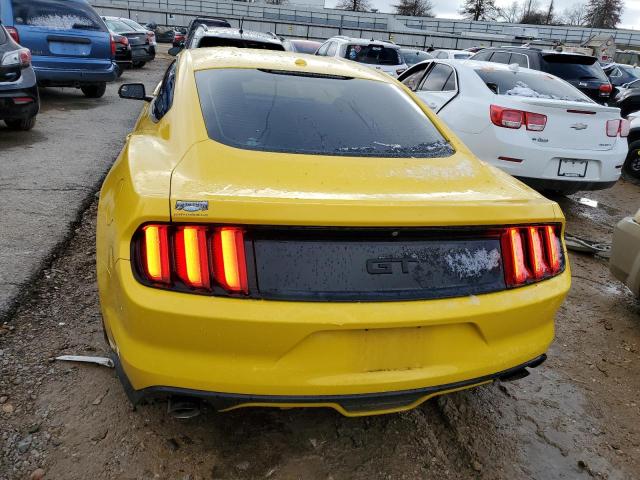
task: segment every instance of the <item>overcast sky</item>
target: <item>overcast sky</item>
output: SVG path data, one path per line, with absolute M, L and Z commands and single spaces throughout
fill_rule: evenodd
M 625 0 L 625 7 L 621 24 L 619 27 L 640 30 L 640 0 Z M 432 0 L 436 17 L 445 18 L 458 18 L 460 16 L 457 10 L 462 2 L 462 0 Z M 391 12 L 395 9 L 391 6 L 397 3 L 397 0 L 369 0 L 373 8 L 377 8 L 382 12 Z M 561 12 L 566 8 L 578 2 L 577 0 L 555 0 L 554 8 L 557 12 Z M 513 0 L 497 0 L 496 4 L 502 6 L 507 6 L 511 4 Z M 325 0 L 327 7 L 334 7 L 338 0 Z M 542 7 L 548 5 L 548 0 L 537 0 Z

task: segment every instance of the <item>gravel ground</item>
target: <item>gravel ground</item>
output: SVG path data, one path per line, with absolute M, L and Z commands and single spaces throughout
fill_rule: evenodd
M 566 479 L 599 478 L 627 480 L 640 477 L 640 307 L 629 291 L 610 276 L 605 260 L 582 254 L 571 254 L 573 289 L 557 317 L 558 336 L 549 353 L 549 361 L 526 378 L 512 383 L 496 383 L 434 399 L 411 412 L 365 418 L 345 418 L 330 410 L 247 409 L 224 414 L 208 411 L 192 420 L 178 420 L 166 415 L 166 403 L 146 405 L 133 412 L 112 370 L 103 367 L 53 361 L 53 357 L 64 354 L 99 355 L 108 353 L 102 334 L 95 281 L 95 205 L 92 201 L 68 241 L 34 283 L 32 294 L 23 300 L 15 313 L 0 328 L 0 480 L 38 478 L 70 480 L 77 479 L 336 479 Z M 611 190 L 558 199 L 568 219 L 569 233 L 609 242 L 614 224 L 640 207 L 640 187 L 623 180 Z M 597 209 L 580 203 L 582 196 L 600 201 Z

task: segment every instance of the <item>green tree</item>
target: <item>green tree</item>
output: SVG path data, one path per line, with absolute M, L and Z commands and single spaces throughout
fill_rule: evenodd
M 497 9 L 495 4 L 495 0 L 465 0 L 465 1 L 460 9 L 459 13 L 468 19 L 477 21 L 480 20 L 493 20 L 497 15 Z
M 433 5 L 431 0 L 400 0 L 399 4 L 394 5 L 396 15 L 411 16 L 418 16 L 433 17 Z
M 611 29 L 615 28 L 620 21 L 624 5 L 623 0 L 589 0 L 587 4 L 585 17 L 586 25 L 593 28 L 606 28 Z
M 340 9 L 361 12 L 365 12 L 370 10 L 370 4 L 369 0 L 340 0 L 337 5 L 337 8 Z

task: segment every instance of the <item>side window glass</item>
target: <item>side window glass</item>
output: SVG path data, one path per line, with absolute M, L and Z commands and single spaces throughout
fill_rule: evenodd
M 327 42 L 320 47 L 316 53 L 316 55 L 323 56 L 325 56 L 328 49 L 332 42 Z
M 447 83 L 450 77 L 453 76 L 453 69 L 446 65 L 440 64 L 436 64 L 427 75 L 420 88 L 423 91 L 442 91 Z
M 511 59 L 509 63 L 511 64 L 515 63 L 522 67 L 527 68 L 528 68 L 528 59 L 526 55 L 516 53 L 512 53 L 511 55 Z
M 154 101 L 152 109 L 152 113 L 156 120 L 159 120 L 168 112 L 172 105 L 175 85 L 175 74 L 176 64 L 174 61 L 170 66 L 165 74 L 162 84 Z
M 456 83 L 455 72 L 452 71 L 443 88 L 443 91 L 455 91 L 456 89 Z
M 404 79 L 402 83 L 403 83 L 412 90 L 417 90 L 419 84 L 429 64 L 425 65 L 422 65 L 410 74 Z
M 508 64 L 510 60 L 511 55 L 509 52 L 501 51 L 496 51 L 498 52 L 494 52 L 493 56 L 491 57 L 491 61 L 497 63 Z
M 337 42 L 330 42 L 329 46 L 327 50 L 326 54 L 328 57 L 332 57 L 336 55 L 335 54 L 337 49 Z

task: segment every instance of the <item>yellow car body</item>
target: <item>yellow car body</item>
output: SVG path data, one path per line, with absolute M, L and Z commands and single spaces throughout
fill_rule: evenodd
M 132 260 L 132 240 L 142 224 L 157 222 L 178 225 L 189 222 L 257 226 L 303 226 L 333 228 L 413 228 L 555 224 L 564 230 L 564 218 L 559 207 L 506 174 L 477 160 L 446 126 L 409 91 L 388 76 L 353 63 L 289 53 L 214 48 L 184 51 L 177 59 L 173 105 L 158 122 L 152 117 L 153 102 L 146 104 L 124 148 L 104 182 L 100 196 L 97 233 L 97 274 L 105 331 L 126 390 L 134 402 L 149 394 L 192 395 L 211 400 L 221 411 L 245 406 L 330 407 L 350 416 L 395 412 L 412 408 L 433 396 L 485 383 L 540 363 L 554 337 L 554 317 L 571 284 L 564 242 L 565 268 L 553 277 L 521 287 L 491 293 L 424 300 L 379 301 L 294 301 L 202 295 L 150 287 L 137 280 Z M 456 152 L 445 158 L 374 158 L 273 153 L 235 148 L 210 139 L 203 120 L 194 72 L 212 69 L 252 69 L 256 68 L 331 74 L 393 84 L 413 100 Z M 208 201 L 209 210 L 193 212 L 175 209 L 178 200 Z

